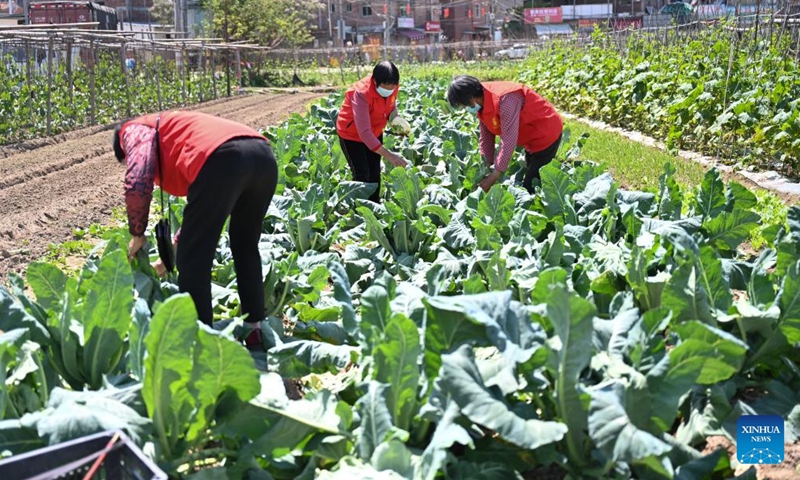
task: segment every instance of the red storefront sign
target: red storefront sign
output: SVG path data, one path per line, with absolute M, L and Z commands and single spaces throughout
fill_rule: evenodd
M 441 26 L 440 22 L 436 21 L 426 21 L 424 25 L 424 30 L 427 32 L 437 32 L 441 31 Z
M 524 11 L 525 24 L 536 24 L 559 23 L 563 23 L 563 12 L 561 7 L 555 7 L 551 8 L 526 8 Z

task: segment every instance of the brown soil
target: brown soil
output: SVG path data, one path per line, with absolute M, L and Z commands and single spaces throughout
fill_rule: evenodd
M 21 272 L 29 262 L 41 258 L 50 243 L 61 243 L 71 239 L 75 228 L 85 228 L 94 223 L 107 224 L 111 218 L 112 209 L 123 205 L 122 185 L 124 169 L 113 157 L 110 126 L 96 126 L 48 138 L 39 139 L 12 146 L 0 147 L 0 283 L 4 282 L 9 272 Z M 285 119 L 290 113 L 304 113 L 307 104 L 321 95 L 313 93 L 254 95 L 239 97 L 229 100 L 211 102 L 192 108 L 260 128 L 275 124 Z
M 785 444 L 785 460 L 781 464 L 775 465 L 760 465 L 756 466 L 757 476 L 758 480 L 800 480 L 800 446 L 800 441 L 793 444 Z M 720 448 L 725 449 L 732 460 L 735 458 L 735 447 L 726 437 L 720 436 L 706 438 L 706 447 L 703 451 L 704 454 L 708 454 Z M 736 474 L 738 475 L 743 473 L 753 466 L 750 465 L 740 465 L 736 470 Z

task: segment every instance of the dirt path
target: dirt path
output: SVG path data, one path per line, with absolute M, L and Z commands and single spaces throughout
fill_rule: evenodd
M 108 223 L 113 207 L 123 205 L 122 185 L 124 170 L 113 157 L 110 128 L 102 126 L 80 130 L 11 147 L 0 147 L 0 284 L 4 281 L 9 272 L 23 270 L 28 263 L 42 257 L 50 243 L 60 243 L 72 239 L 73 228 L 86 227 L 94 223 Z M 313 93 L 254 95 L 203 104 L 195 109 L 261 128 L 278 123 L 292 113 L 304 111 L 306 105 L 321 95 Z

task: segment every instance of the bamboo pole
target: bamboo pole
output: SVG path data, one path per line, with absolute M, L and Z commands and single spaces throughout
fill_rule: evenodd
M 46 134 L 51 136 L 52 126 L 52 74 L 53 41 L 52 35 L 48 37 L 47 63 L 47 81 L 46 114 Z
M 120 46 L 119 50 L 120 56 L 120 61 L 124 82 L 125 93 L 126 103 L 126 113 L 129 118 L 132 115 L 131 102 L 130 82 L 127 70 L 126 59 L 126 45 L 123 41 Z
M 90 65 L 89 72 L 90 94 L 90 124 L 96 124 L 96 114 L 97 110 L 96 103 L 96 87 L 95 70 L 97 61 L 96 48 L 94 44 L 94 39 L 90 39 Z
M 211 76 L 212 82 L 213 96 L 215 100 L 218 98 L 218 92 L 216 80 L 216 51 L 212 49 L 211 52 L 211 69 L 212 73 Z
M 27 104 L 28 118 L 32 119 L 32 108 L 33 91 L 32 78 L 33 76 L 31 58 L 35 56 L 35 49 L 32 55 L 30 42 L 26 38 L 25 42 L 26 56 L 26 74 L 27 96 L 26 100 Z

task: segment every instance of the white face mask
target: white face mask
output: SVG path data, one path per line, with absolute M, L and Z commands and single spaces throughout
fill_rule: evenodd
M 378 92 L 382 97 L 387 98 L 393 94 L 396 88 L 391 90 L 386 89 L 381 87 L 382 86 L 377 86 L 377 90 Z
M 482 106 L 476 103 L 475 105 L 465 107 L 468 112 L 474 115 L 477 115 L 480 110 L 481 110 Z

